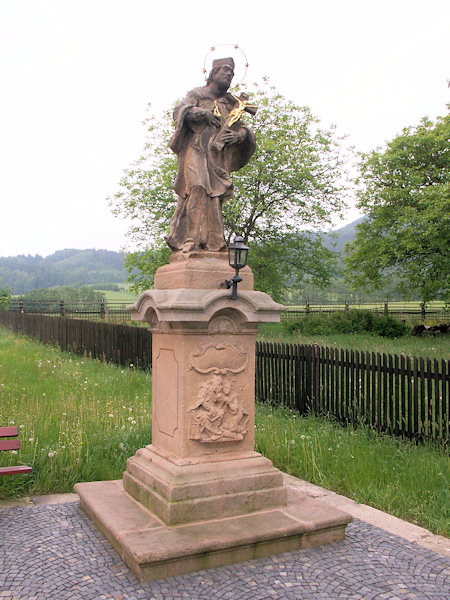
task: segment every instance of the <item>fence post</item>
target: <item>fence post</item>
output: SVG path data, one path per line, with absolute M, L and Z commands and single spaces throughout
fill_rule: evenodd
M 344 307 L 345 311 L 349 311 L 349 302 L 347 301 L 345 301 Z
M 19 310 L 21 314 L 24 314 L 24 310 L 23 299 L 20 299 L 19 304 Z
M 312 368 L 313 378 L 312 387 L 314 400 L 313 401 L 313 409 L 315 414 L 319 414 L 322 410 L 321 401 L 321 393 L 320 370 L 320 352 L 319 347 L 317 343 L 315 343 L 313 349 L 313 370 Z
M 422 321 L 425 321 L 426 315 L 426 303 L 423 301 L 422 300 L 421 307 L 421 317 Z
M 313 347 L 308 344 L 305 348 L 305 391 L 304 396 L 306 400 L 305 407 L 305 414 L 312 412 L 313 404 L 312 402 L 313 398 L 313 387 L 312 383 L 313 371 Z
M 309 315 L 310 313 L 310 305 L 308 301 L 305 304 L 305 311 L 306 315 Z
M 60 300 L 60 317 L 65 317 L 66 312 L 65 311 L 64 301 L 62 300 Z
M 105 318 L 105 308 L 104 299 L 102 299 L 100 303 L 100 317 L 103 321 Z
M 387 299 L 384 303 L 384 312 L 385 316 L 388 316 L 389 312 L 388 303 Z

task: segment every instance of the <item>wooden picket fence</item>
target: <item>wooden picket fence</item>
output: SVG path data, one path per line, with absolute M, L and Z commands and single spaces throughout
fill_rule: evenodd
M 450 361 L 344 350 L 314 345 L 286 344 L 257 342 L 255 388 L 257 400 L 296 409 L 302 414 L 330 414 L 342 423 L 364 424 L 383 432 L 418 440 L 430 439 L 446 445 L 448 441 L 449 431 Z M 107 361 L 146 369 L 152 366 L 151 333 L 147 328 L 32 314 L 23 314 L 13 311 L 0 311 L 0 323 L 18 332 L 22 332 L 43 342 L 59 345 L 63 349 Z
M 302 414 L 329 414 L 343 423 L 363 423 L 382 432 L 417 439 L 431 439 L 447 444 L 449 429 L 448 425 L 450 380 L 450 362 L 385 354 L 344 350 L 314 345 L 301 345 L 258 342 L 256 350 L 256 396 L 259 401 L 281 405 L 298 410 Z
M 0 311 L 0 324 L 4 325 L 17 332 L 22 332 L 43 342 L 57 345 L 62 349 L 85 355 L 105 361 L 127 366 L 132 364 L 138 368 L 147 369 L 151 367 L 152 359 L 152 348 L 151 333 L 147 328 L 130 326 L 119 324 L 89 321 L 84 319 L 73 319 L 35 314 L 23 314 L 12 311 Z

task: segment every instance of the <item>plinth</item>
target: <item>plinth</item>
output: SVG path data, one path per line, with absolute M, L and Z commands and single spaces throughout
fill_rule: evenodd
M 144 292 L 136 304 L 129 307 L 133 319 L 148 322 L 152 332 L 152 443 L 129 459 L 122 481 L 82 483 L 75 486 L 82 506 L 118 551 L 126 563 L 142 581 L 175 575 L 342 539 L 350 516 L 330 507 L 304 499 L 288 500 L 282 474 L 270 461 L 254 451 L 254 423 L 255 337 L 259 323 L 279 320 L 283 306 L 274 302 L 267 294 L 253 290 L 253 276 L 248 266 L 240 272 L 243 279 L 236 300 L 231 300 L 231 292 L 220 288 L 220 283 L 235 274 L 221 255 L 214 254 L 178 254 L 173 255 L 171 263 L 160 268 L 155 275 L 155 289 Z

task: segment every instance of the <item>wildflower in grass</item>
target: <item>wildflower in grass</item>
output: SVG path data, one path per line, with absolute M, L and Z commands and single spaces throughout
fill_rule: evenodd
M 303 434 L 300 436 L 302 440 L 304 440 L 306 436 Z
M 11 454 L 15 454 L 16 456 L 17 452 L 16 450 L 11 450 L 10 452 Z
M 14 425 L 15 423 L 15 421 L 11 420 L 10 423 L 10 425 Z
M 109 418 L 113 418 L 114 417 L 113 413 L 110 413 L 109 416 Z
M 131 421 L 132 425 L 135 425 L 137 423 L 135 422 L 137 421 L 133 420 Z
M 119 447 L 121 451 L 125 451 L 126 449 L 126 448 L 122 442 L 119 445 Z
M 52 451 L 52 450 L 48 453 L 48 457 L 51 458 L 56 454 L 56 451 Z

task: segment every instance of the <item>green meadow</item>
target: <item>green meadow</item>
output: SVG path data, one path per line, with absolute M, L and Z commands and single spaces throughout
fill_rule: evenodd
M 101 290 L 105 297 L 106 304 L 110 303 L 115 304 L 119 303 L 128 304 L 135 303 L 139 296 L 135 294 L 124 289 L 124 290 L 117 291 L 105 290 Z
M 16 424 L 19 428 L 22 447 L 18 452 L 0 452 L 0 464 L 30 464 L 34 470 L 32 474 L 0 477 L 0 498 L 71 491 L 75 482 L 121 478 L 127 460 L 137 449 L 151 442 L 151 374 L 133 369 L 127 369 L 62 352 L 57 348 L 44 345 L 0 328 L 0 425 Z M 265 405 L 256 405 L 256 449 L 271 459 L 279 469 L 428 528 L 436 533 L 448 535 L 447 457 L 438 447 L 427 445 L 418 446 L 407 441 L 390 438 L 362 428 L 344 428 L 334 422 L 312 417 L 300 417 L 294 412 Z
M 434 359 L 443 359 L 448 360 L 450 356 L 450 335 L 445 335 L 433 337 L 428 335 L 418 336 L 405 335 L 395 338 L 386 338 L 366 333 L 355 333 L 347 334 L 343 333 L 307 334 L 296 332 L 291 333 L 287 331 L 288 322 L 263 324 L 260 328 L 260 332 L 257 339 L 261 341 L 284 343 L 311 344 L 354 350 L 392 354 L 420 357 Z

